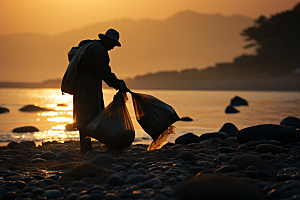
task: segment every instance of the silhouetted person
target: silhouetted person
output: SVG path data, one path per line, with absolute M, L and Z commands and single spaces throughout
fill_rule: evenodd
M 112 74 L 109 64 L 110 59 L 109 58 L 108 51 L 113 49 L 116 46 L 121 46 L 119 39 L 119 34 L 115 29 L 110 29 L 104 34 L 99 34 L 98 36 L 101 40 L 94 41 L 86 50 L 79 61 L 73 99 L 74 126 L 79 130 L 80 136 L 80 153 L 83 154 L 92 149 L 91 143 L 91 139 L 87 137 L 85 130 L 86 126 L 105 108 L 104 103 L 102 89 L 102 80 L 104 80 L 107 85 L 123 92 L 127 92 L 128 90 L 124 81 L 117 78 L 113 72 Z M 78 48 L 86 43 L 91 42 L 90 40 L 85 40 L 80 43 Z

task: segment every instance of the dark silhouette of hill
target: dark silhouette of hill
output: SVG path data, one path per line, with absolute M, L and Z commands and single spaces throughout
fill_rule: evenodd
M 1 70 L 0 77 L 0 81 L 29 82 L 40 82 L 44 80 L 51 79 L 62 78 L 68 63 L 67 57 L 67 53 L 72 46 L 76 46 L 82 39 L 96 39 L 99 32 L 103 33 L 109 28 L 115 28 L 120 32 L 122 47 L 117 48 L 110 52 L 112 70 L 121 78 L 132 77 L 150 72 L 154 73 L 159 71 L 180 70 L 188 68 L 196 68 L 200 69 L 212 65 L 217 62 L 231 61 L 234 56 L 239 55 L 246 51 L 241 48 L 246 44 L 240 34 L 241 30 L 253 24 L 253 19 L 246 17 L 236 15 L 227 17 L 217 14 L 210 15 L 204 14 L 200 14 L 190 11 L 183 11 L 163 21 L 146 19 L 140 20 L 123 19 L 97 23 L 75 30 L 63 33 L 59 35 L 51 36 L 32 33 L 18 33 L 0 36 L 0 64 Z
M 180 81 L 219 80 L 241 81 L 244 80 L 252 81 L 257 80 L 262 80 L 274 82 L 276 80 L 277 82 L 290 80 L 292 84 L 300 84 L 300 58 L 299 54 L 300 50 L 300 2 L 294 9 L 282 12 L 272 16 L 269 18 L 262 16 L 255 21 L 254 25 L 242 30 L 241 35 L 245 37 L 247 41 L 252 42 L 244 47 L 247 48 L 251 48 L 256 47 L 256 55 L 240 55 L 233 59 L 233 62 L 223 63 L 218 63 L 214 66 L 202 70 L 196 69 L 188 69 L 180 71 L 166 71 L 155 73 L 151 73 L 141 76 L 137 76 L 133 81 L 167 81 L 176 80 Z

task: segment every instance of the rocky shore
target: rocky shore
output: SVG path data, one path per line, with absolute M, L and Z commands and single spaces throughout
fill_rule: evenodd
M 239 137 L 229 136 L 223 138 L 224 132 L 219 132 L 201 138 L 191 134 L 186 134 L 186 138 L 182 137 L 172 143 L 167 143 L 160 149 L 147 151 L 147 145 L 138 144 L 133 145 L 121 152 L 108 152 L 104 144 L 94 141 L 93 150 L 84 155 L 79 155 L 79 141 L 68 141 L 62 144 L 55 142 L 47 142 L 36 147 L 34 142 L 23 142 L 19 143 L 13 142 L 4 147 L 0 147 L 0 200 L 8 200 L 35 199 L 39 200 L 48 199 L 89 200 L 99 199 L 116 200 L 154 199 L 159 200 L 217 199 L 282 200 L 300 200 L 300 142 L 295 140 L 288 143 L 259 137 L 241 144 Z M 299 128 L 292 127 L 299 137 Z

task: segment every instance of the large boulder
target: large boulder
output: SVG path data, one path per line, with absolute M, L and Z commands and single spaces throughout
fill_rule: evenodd
M 290 116 L 288 117 L 287 117 L 280 122 L 280 125 L 283 125 L 288 127 L 289 126 L 293 126 L 297 128 L 300 128 L 300 119 L 296 117 Z
M 27 112 L 32 112 L 47 111 L 52 111 L 52 109 L 44 108 L 38 106 L 32 105 L 27 105 L 19 109 L 20 111 Z
M 235 96 L 235 97 L 231 99 L 230 105 L 233 106 L 248 106 L 248 102 L 244 99 L 238 96 Z
M 223 140 L 227 138 L 228 138 L 228 137 L 227 133 L 223 132 L 214 132 L 212 133 L 206 133 L 201 135 L 200 138 L 201 141 L 213 138 L 221 138 Z
M 252 140 L 256 140 L 257 138 L 261 138 L 269 140 L 275 140 L 279 141 L 283 144 L 287 144 L 288 143 L 296 136 L 296 132 L 284 126 L 271 124 L 265 124 L 261 125 L 258 125 L 250 127 L 245 128 L 239 131 L 237 135 L 237 139 L 239 143 L 243 144 L 248 142 Z
M 234 124 L 230 123 L 225 123 L 218 132 L 223 132 L 227 133 L 228 137 L 236 137 L 239 130 L 238 129 Z
M 230 105 L 226 107 L 225 112 L 225 113 L 229 113 L 234 114 L 235 113 L 239 113 L 240 111 L 234 108 L 234 107 Z
M 9 112 L 9 109 L 8 109 L 4 107 L 0 107 L 0 113 L 5 113 Z
M 33 126 L 22 126 L 24 127 L 19 127 L 12 130 L 12 132 L 20 133 L 31 132 L 38 132 L 39 130 L 39 129 Z
M 187 133 L 183 135 L 182 135 L 177 138 L 176 137 L 175 144 L 184 144 L 197 143 L 201 142 L 201 141 L 200 137 L 192 133 Z
M 175 197 L 181 200 L 193 200 L 197 199 L 206 200 L 220 200 L 224 199 L 237 200 L 262 200 L 262 195 L 259 189 L 247 182 L 237 178 L 233 177 L 226 176 L 221 174 L 206 174 L 200 176 L 191 178 L 183 182 L 176 187 L 174 193 Z
M 258 170 L 262 170 L 273 176 L 277 175 L 276 174 L 276 171 L 269 163 L 257 156 L 251 155 L 245 155 L 247 154 L 243 155 L 237 156 L 231 159 L 227 164 L 228 165 L 234 165 L 238 166 L 240 170 L 244 171 L 247 167 L 251 165 L 255 166 Z

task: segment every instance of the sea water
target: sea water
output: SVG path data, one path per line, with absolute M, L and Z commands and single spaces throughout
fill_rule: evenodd
M 219 130 L 223 124 L 229 122 L 234 124 L 240 129 L 260 124 L 280 124 L 281 120 L 288 116 L 292 116 L 300 118 L 300 92 L 249 91 L 210 91 L 188 90 L 133 90 L 133 92 L 148 94 L 157 98 L 172 106 L 180 117 L 190 117 L 194 121 L 179 121 L 173 124 L 176 126 L 176 134 L 169 137 L 169 142 L 174 142 L 177 137 L 186 133 L 193 133 L 199 136 L 205 133 L 215 132 Z M 65 125 L 73 123 L 72 114 L 72 95 L 62 95 L 60 89 L 32 89 L 0 88 L 0 107 L 8 108 L 11 112 L 0 114 L 0 147 L 11 141 L 34 141 L 39 142 L 57 140 L 55 141 L 79 140 L 79 135 L 78 131 L 65 131 Z M 139 125 L 136 119 L 130 94 L 128 92 L 128 100 L 126 104 L 130 114 L 136 132 L 135 143 L 142 143 L 147 144 L 153 141 L 151 138 Z M 235 108 L 241 112 L 236 114 L 226 114 L 225 109 L 230 104 L 230 100 L 236 95 L 248 101 L 249 106 L 241 106 Z M 40 112 L 23 112 L 18 109 L 30 104 L 51 109 L 54 111 Z M 34 126 L 40 130 L 38 132 L 24 133 L 13 133 L 12 129 L 23 126 Z M 112 101 L 116 91 L 112 89 L 104 89 L 104 99 L 106 107 Z

